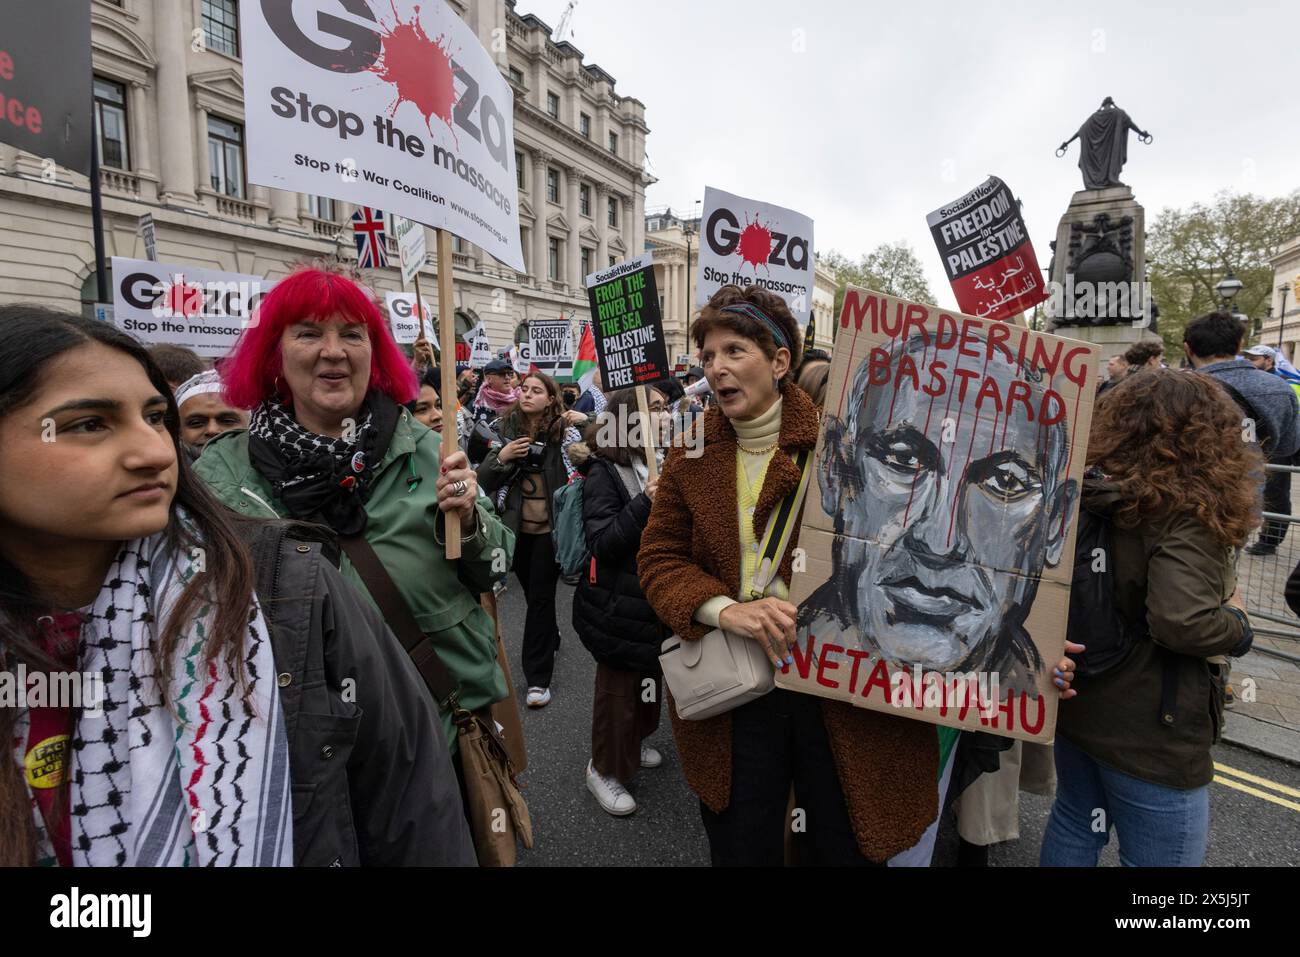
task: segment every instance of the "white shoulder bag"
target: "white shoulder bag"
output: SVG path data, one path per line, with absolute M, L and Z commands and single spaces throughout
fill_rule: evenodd
M 702 720 L 734 709 L 771 691 L 775 685 L 773 667 L 761 645 L 753 639 L 715 628 L 698 640 L 685 640 L 675 634 L 663 643 L 659 660 L 679 717 L 685 720 Z M 802 476 L 796 490 L 782 501 L 769 519 L 760 551 L 760 560 L 748 600 L 763 598 L 779 568 L 779 564 L 794 531 L 794 524 L 809 484 L 811 450 L 802 450 L 795 460 Z

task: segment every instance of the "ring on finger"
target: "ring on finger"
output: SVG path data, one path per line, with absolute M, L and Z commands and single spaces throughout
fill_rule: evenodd
M 462 480 L 453 483 L 451 490 L 453 496 L 458 497 L 464 494 L 467 491 L 468 485 Z

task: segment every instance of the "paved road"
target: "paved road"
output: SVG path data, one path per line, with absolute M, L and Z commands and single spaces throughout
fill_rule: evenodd
M 570 627 L 573 589 L 561 583 L 557 599 L 562 638 L 552 689 L 555 698 L 547 708 L 524 713 L 530 765 L 523 780 L 534 823 L 536 845 L 519 858 L 522 866 L 695 866 L 708 864 L 707 842 L 699 818 L 698 803 L 686 786 L 676 756 L 666 711 L 651 742 L 664 753 L 665 763 L 658 769 L 641 771 L 630 790 L 640 805 L 636 813 L 620 820 L 604 813 L 585 787 L 585 767 L 590 755 L 590 720 L 595 664 Z M 1206 864 L 1218 866 L 1300 866 L 1300 768 L 1225 744 L 1215 749 L 1215 761 L 1224 768 L 1219 777 L 1266 794 L 1272 801 L 1220 782 L 1211 787 L 1211 834 Z M 994 866 L 1034 866 L 1051 804 L 1050 798 L 1021 795 L 1021 839 L 991 848 L 990 863 Z M 512 574 L 509 587 L 499 600 L 504 639 L 521 702 L 525 690 L 519 663 L 525 605 L 520 586 Z M 956 834 L 945 821 L 936 850 L 935 865 L 952 865 L 956 856 Z M 1113 840 L 1103 855 L 1103 864 L 1119 864 Z M 1263 779 L 1281 788 L 1250 781 L 1244 774 Z

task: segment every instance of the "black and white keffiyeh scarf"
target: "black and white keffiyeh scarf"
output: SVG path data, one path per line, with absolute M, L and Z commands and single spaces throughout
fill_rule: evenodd
M 159 642 L 172 609 L 198 566 L 191 555 L 176 555 L 161 534 L 124 543 L 81 627 L 78 652 L 80 673 L 99 675 L 103 685 L 102 708 L 82 707 L 70 740 L 71 857 L 75 866 L 291 866 L 293 845 L 288 746 L 269 634 L 254 595 L 242 659 L 247 685 L 242 688 L 223 657 L 207 662 L 204 650 L 215 613 L 212 603 L 204 603 L 184 627 L 174 652 L 166 701 L 160 686 Z M 41 863 L 56 863 L 53 846 L 38 805 L 32 800 Z M 29 714 L 20 714 L 15 736 L 18 760 L 28 733 Z
M 338 438 L 319 435 L 300 426 L 289 409 L 272 399 L 262 403 L 252 414 L 249 431 L 249 456 L 255 468 L 271 482 L 276 494 L 293 518 L 323 523 L 343 537 L 362 533 L 367 522 L 364 507 L 377 466 L 387 451 L 401 412 L 395 401 L 378 392 L 368 397 L 358 414 L 356 428 Z

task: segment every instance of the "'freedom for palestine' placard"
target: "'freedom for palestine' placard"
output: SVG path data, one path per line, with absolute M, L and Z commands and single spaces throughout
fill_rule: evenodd
M 669 367 L 662 329 L 662 320 L 652 263 L 651 252 L 586 277 L 593 324 L 593 331 L 603 385 L 606 391 L 649 383 L 669 377 Z

